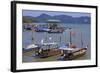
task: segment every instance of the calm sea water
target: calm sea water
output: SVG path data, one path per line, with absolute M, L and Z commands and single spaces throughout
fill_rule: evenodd
M 64 45 L 68 43 L 70 41 L 69 38 L 70 37 L 69 34 L 69 30 L 64 31 L 66 32 L 60 33 L 54 33 L 40 32 L 34 32 L 33 35 L 32 35 L 32 31 L 23 31 L 23 38 L 22 36 L 23 40 L 22 42 L 23 44 L 23 48 L 24 48 L 30 44 L 32 44 L 33 40 L 32 42 L 32 36 L 34 37 L 34 42 L 35 44 L 39 44 L 40 43 L 42 39 L 46 41 L 44 42 L 56 42 L 60 45 Z M 90 34 L 91 30 L 90 32 L 91 28 L 90 30 L 90 24 L 61 24 L 65 27 L 67 27 L 72 28 L 72 32 L 74 32 L 74 35 L 72 37 L 72 43 L 74 43 L 77 47 L 81 47 L 81 33 L 82 33 L 83 47 L 86 47 L 88 44 L 88 47 L 86 55 L 83 57 L 81 58 L 84 59 L 90 59 L 90 56 L 91 52 L 90 54 L 91 49 L 90 45 L 91 41 L 91 35 L 90 37 L 91 33 Z M 48 38 L 52 37 L 51 38 L 51 39 Z

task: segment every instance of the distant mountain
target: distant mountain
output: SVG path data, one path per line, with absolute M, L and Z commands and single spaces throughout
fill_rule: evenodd
M 41 15 L 36 17 L 28 16 L 23 16 L 23 22 L 47 22 L 47 20 L 51 19 L 60 20 L 62 24 L 63 23 L 74 23 L 77 24 L 75 23 L 80 24 L 90 24 L 91 20 L 91 18 L 87 16 L 75 17 L 74 17 L 67 15 L 59 15 L 51 16 L 47 14 L 41 14 Z
M 40 14 L 42 15 L 35 17 L 38 18 L 46 18 L 44 19 L 52 18 L 52 16 L 45 14 Z

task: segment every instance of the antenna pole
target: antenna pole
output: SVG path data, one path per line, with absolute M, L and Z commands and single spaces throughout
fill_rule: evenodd
M 69 28 L 70 30 L 70 45 L 72 42 L 72 38 L 71 34 L 72 34 L 71 28 Z
M 60 46 L 61 44 L 61 34 L 60 36 Z
M 32 42 L 34 45 L 34 26 L 32 24 Z
M 81 34 L 81 46 L 83 49 L 83 42 L 82 31 Z

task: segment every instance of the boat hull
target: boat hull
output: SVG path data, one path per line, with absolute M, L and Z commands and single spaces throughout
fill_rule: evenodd
M 82 48 L 82 49 L 72 52 L 65 54 L 65 57 L 64 55 L 62 59 L 62 57 L 58 59 L 61 60 L 73 60 L 82 56 L 86 54 L 86 48 Z
M 61 54 L 60 51 L 61 50 L 54 49 L 50 49 L 48 50 L 42 51 L 40 54 L 39 51 L 37 56 L 39 56 L 41 58 L 46 58 L 51 56 L 55 56 L 56 55 Z

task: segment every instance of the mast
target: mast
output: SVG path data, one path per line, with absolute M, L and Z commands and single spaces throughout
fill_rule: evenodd
M 32 42 L 34 45 L 34 26 L 32 24 Z
M 43 32 L 45 33 L 45 42 L 47 42 L 47 32 Z
M 81 34 L 81 46 L 83 49 L 83 42 L 82 31 Z
M 71 28 L 69 28 L 70 30 L 70 44 L 72 43 L 72 39 L 71 32 L 72 34 Z
M 61 44 L 61 33 L 60 35 L 60 46 Z

